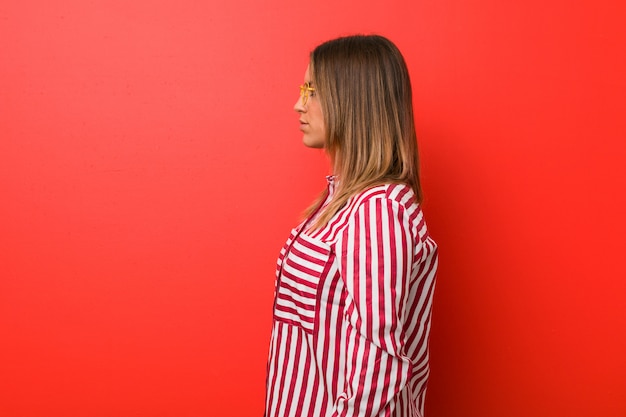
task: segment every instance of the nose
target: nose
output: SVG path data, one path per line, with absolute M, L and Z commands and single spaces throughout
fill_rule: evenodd
M 299 112 L 297 113 L 302 113 L 306 111 L 306 107 L 302 104 L 302 100 L 300 97 L 295 104 L 294 107 L 294 111 Z

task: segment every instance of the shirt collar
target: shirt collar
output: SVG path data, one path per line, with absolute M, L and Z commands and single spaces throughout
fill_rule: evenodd
M 326 178 L 328 185 L 328 196 L 332 196 L 335 190 L 338 179 L 335 175 L 327 175 Z

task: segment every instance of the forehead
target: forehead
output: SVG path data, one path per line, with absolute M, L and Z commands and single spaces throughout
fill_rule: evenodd
M 304 76 L 304 80 L 305 82 L 309 82 L 311 81 L 310 76 L 310 65 L 308 65 L 305 71 Z

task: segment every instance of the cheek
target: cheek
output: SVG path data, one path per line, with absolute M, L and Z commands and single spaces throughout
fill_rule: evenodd
M 321 107 L 320 109 L 318 105 L 317 108 L 315 110 L 315 120 L 317 125 L 320 129 L 325 130 L 325 125 L 323 113 L 322 114 Z

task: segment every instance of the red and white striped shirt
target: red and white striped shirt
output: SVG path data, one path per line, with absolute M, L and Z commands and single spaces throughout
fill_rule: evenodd
M 429 372 L 428 347 L 432 299 L 437 265 L 437 245 L 429 236 L 422 212 L 410 187 L 400 184 L 387 184 L 371 188 L 351 198 L 323 229 L 312 232 L 306 230 L 306 221 L 292 231 L 278 258 L 273 329 L 269 354 L 265 416 L 272 417 L 422 417 L 426 385 Z M 329 177 L 329 195 L 325 204 L 331 199 L 334 189 L 334 177 Z

